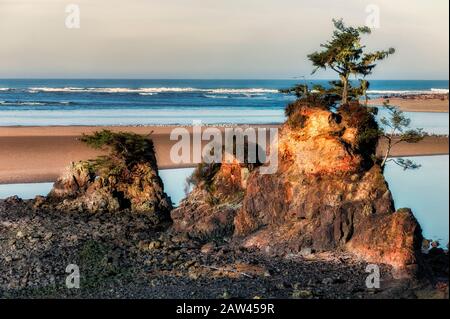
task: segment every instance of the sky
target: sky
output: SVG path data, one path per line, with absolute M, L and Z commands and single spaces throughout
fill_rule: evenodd
M 0 0 L 0 78 L 196 78 L 269 79 L 301 77 L 327 79 L 335 76 L 325 70 L 311 76 L 312 66 L 305 56 L 320 48 L 320 44 L 329 39 L 332 32 L 332 18 L 343 18 L 347 24 L 364 25 L 368 21 L 378 26 L 369 37 L 363 37 L 368 49 L 396 48 L 396 54 L 385 61 L 380 62 L 371 79 L 448 79 L 449 59 L 449 0 L 308 0 L 69 0 Z M 80 11 L 79 28 L 67 28 L 66 21 L 73 22 L 73 11 L 66 13 L 66 7 L 72 4 L 77 5 Z

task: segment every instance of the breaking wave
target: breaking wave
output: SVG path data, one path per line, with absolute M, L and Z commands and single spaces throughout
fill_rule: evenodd
M 259 94 L 278 93 L 278 90 L 274 89 L 254 88 L 239 89 L 233 88 L 210 88 L 176 87 L 160 87 L 138 88 L 122 88 L 118 87 L 112 88 L 104 88 L 100 87 L 92 88 L 68 87 L 31 87 L 26 90 L 30 93 L 44 92 L 53 93 L 137 93 L 143 95 L 150 95 L 160 93 L 194 93 L 198 92 L 200 93 L 223 94 Z M 4 90 L 9 90 L 5 88 Z
M 149 87 L 135 88 L 113 87 L 30 87 L 25 89 L 13 88 L 0 88 L 0 92 L 17 91 L 23 91 L 29 93 L 105 93 L 112 94 L 116 93 L 121 94 L 135 94 L 151 96 L 160 93 L 202 93 L 204 96 L 214 98 L 220 98 L 221 95 L 244 95 L 250 97 L 269 94 L 276 94 L 280 92 L 276 89 L 260 88 L 205 88 L 183 87 Z M 368 90 L 367 94 L 388 95 L 426 94 L 448 94 L 450 89 L 432 88 L 428 90 Z
M 71 105 L 76 103 L 65 101 L 58 102 L 52 101 L 0 101 L 0 105 L 7 106 L 18 106 L 16 105 L 23 106 L 39 106 L 58 105 Z

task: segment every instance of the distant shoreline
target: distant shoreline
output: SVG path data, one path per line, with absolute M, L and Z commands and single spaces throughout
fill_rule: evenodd
M 107 126 L 103 127 L 93 126 L 66 126 L 54 127 L 0 127 L 0 184 L 50 182 L 56 179 L 70 162 L 93 158 L 104 153 L 98 150 L 91 149 L 78 139 L 83 133 L 88 134 L 103 129 L 109 129 L 113 131 L 128 131 L 140 134 L 152 134 L 158 161 L 159 169 L 166 169 L 195 167 L 195 164 L 189 163 L 180 165 L 172 163 L 170 159 L 170 147 L 178 141 L 170 141 L 170 133 L 172 129 L 180 126 Z M 392 156 L 416 156 L 445 155 L 449 153 L 449 138 L 444 136 L 431 136 L 417 144 L 399 144 L 392 150 Z M 243 125 L 255 127 L 277 127 L 280 125 Z M 383 143 L 380 144 L 379 151 L 383 149 Z M 225 126 L 216 126 L 220 129 L 224 129 Z M 229 127 L 236 127 L 236 125 L 225 125 Z M 185 126 L 189 131 L 193 127 Z
M 387 96 L 380 98 L 369 100 L 368 104 L 374 106 L 378 106 L 383 105 L 383 101 L 389 100 L 389 104 L 399 107 L 402 111 L 409 112 L 422 112 L 445 113 L 449 113 L 449 101 L 448 94 L 412 94 L 410 95 L 397 95 Z

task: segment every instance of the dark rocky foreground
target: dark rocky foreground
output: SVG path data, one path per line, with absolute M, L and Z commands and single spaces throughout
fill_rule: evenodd
M 121 132 L 101 131 L 82 139 L 92 147 L 109 149 L 109 155 L 71 164 L 55 184 L 48 196 L 25 201 L 15 197 L 0 201 L 0 297 L 47 298 L 396 298 L 448 298 L 448 254 L 436 247 L 427 255 L 421 255 L 422 234 L 420 226 L 409 209 L 394 210 L 393 200 L 379 164 L 373 157 L 378 139 L 370 133 L 378 128 L 371 114 L 358 105 L 341 107 L 337 115 L 324 108 L 297 103 L 288 107 L 289 119 L 280 131 L 279 166 L 276 174 L 266 175 L 261 172 L 259 164 L 234 162 L 199 166 L 191 178 L 195 187 L 178 208 L 174 209 L 159 176 L 153 144 L 147 137 Z M 369 274 L 366 270 L 369 263 L 378 265 L 381 275 L 380 288 L 367 288 L 366 283 Z M 71 283 L 74 267 L 80 271 L 80 287 L 69 289 L 65 281 Z
M 0 201 L 0 298 L 7 298 L 214 298 L 444 298 L 448 298 L 448 256 L 435 257 L 443 264 L 435 263 L 433 279 L 414 280 L 410 279 L 393 280 L 390 266 L 381 266 L 381 289 L 367 289 L 365 285 L 367 274 L 365 270 L 367 263 L 356 259 L 352 254 L 342 252 L 290 254 L 270 257 L 259 252 L 234 247 L 225 240 L 206 243 L 192 239 L 182 234 L 171 234 L 170 224 L 155 225 L 153 219 L 143 214 L 133 214 L 129 212 L 111 213 L 63 212 L 34 208 L 35 202 L 12 198 Z M 79 265 L 81 277 L 80 289 L 67 289 L 65 283 L 67 274 L 65 270 L 68 264 Z M 447 273 L 437 273 L 446 268 Z

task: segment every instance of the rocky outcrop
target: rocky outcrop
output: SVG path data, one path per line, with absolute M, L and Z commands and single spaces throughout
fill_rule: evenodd
M 162 181 L 158 174 L 158 169 L 152 141 L 137 135 L 125 133 L 97 133 L 96 138 L 109 138 L 105 144 L 110 150 L 110 155 L 95 160 L 72 163 L 55 183 L 46 201 L 43 205 L 48 204 L 59 210 L 66 211 L 85 211 L 93 213 L 106 212 L 115 212 L 127 210 L 136 213 L 144 213 L 153 216 L 159 220 L 168 220 L 170 211 L 172 207 L 171 201 L 164 191 Z M 117 148 L 116 142 L 124 147 L 126 151 Z
M 416 273 L 418 270 L 418 259 L 420 255 L 420 250 L 422 235 L 420 226 L 412 213 L 410 209 L 400 209 L 394 213 L 376 214 L 362 220 L 351 239 L 347 244 L 347 249 L 362 257 L 370 262 L 390 264 L 398 270 L 397 275 L 401 276 Z
M 307 250 L 324 251 L 345 250 L 350 251 L 368 261 L 387 264 L 404 269 L 416 263 L 416 251 L 420 250 L 421 236 L 420 227 L 410 211 L 402 210 L 395 212 L 392 197 L 381 169 L 373 157 L 378 142 L 377 125 L 371 113 L 364 107 L 357 105 L 344 105 L 336 113 L 321 107 L 310 107 L 306 104 L 298 102 L 288 108 L 288 121 L 279 132 L 279 167 L 277 173 L 269 175 L 260 174 L 258 168 L 250 172 L 243 185 L 238 191 L 242 194 L 240 201 L 227 206 L 227 211 L 220 208 L 224 203 L 219 196 L 213 205 L 204 206 L 196 204 L 211 195 L 201 185 L 196 187 L 176 212 L 172 214 L 176 229 L 192 233 L 192 229 L 179 226 L 193 224 L 198 229 L 208 224 L 210 219 L 221 220 L 221 228 L 233 227 L 234 241 L 247 248 L 256 248 L 270 254 L 279 255 Z M 216 177 L 226 167 L 225 163 L 213 178 L 214 189 L 220 185 Z M 206 226 L 202 236 L 207 236 L 212 228 Z M 245 175 L 236 171 L 233 176 Z M 233 225 L 225 224 L 233 218 Z
M 214 165 L 200 165 L 194 174 L 196 174 L 193 182 L 195 187 L 188 197 L 181 202 L 179 207 L 175 209 L 171 212 L 171 217 L 173 221 L 173 229 L 178 232 L 185 232 L 193 237 L 205 239 L 210 238 L 219 238 L 232 235 L 233 231 L 233 221 L 237 210 L 241 205 L 244 194 L 245 185 L 249 170 L 237 163 L 232 164 Z

